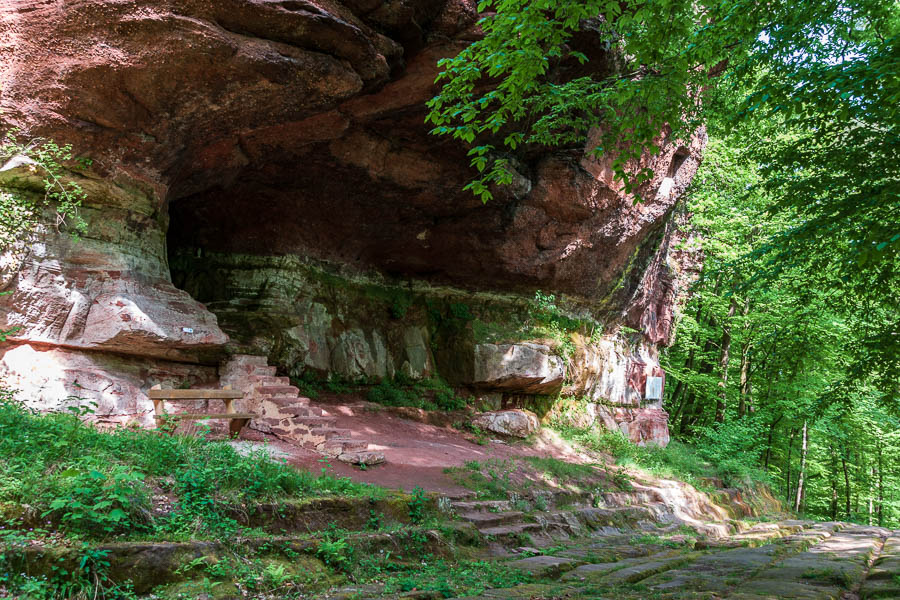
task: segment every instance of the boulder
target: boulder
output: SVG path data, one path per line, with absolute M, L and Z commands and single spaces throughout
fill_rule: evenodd
M 529 411 L 520 409 L 511 409 L 483 413 L 477 416 L 471 421 L 472 425 L 481 429 L 508 436 L 525 438 L 539 430 L 540 426 L 539 420 L 535 414 Z
M 519 343 L 517 344 L 477 344 L 474 353 L 474 377 L 471 383 L 479 387 L 528 394 L 556 394 L 562 387 L 565 376 L 565 363 L 562 358 L 554 354 L 549 346 L 536 343 Z

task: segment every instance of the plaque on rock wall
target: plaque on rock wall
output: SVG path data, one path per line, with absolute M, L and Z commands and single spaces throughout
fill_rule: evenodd
M 645 400 L 662 400 L 663 382 L 663 377 L 649 376 L 646 381 Z

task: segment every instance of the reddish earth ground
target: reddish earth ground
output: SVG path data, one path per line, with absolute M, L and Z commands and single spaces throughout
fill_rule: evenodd
M 321 454 L 277 439 L 273 436 L 246 429 L 242 435 L 245 439 L 268 442 L 274 448 L 287 454 L 286 461 L 301 468 L 318 471 L 325 466 L 330 474 L 348 477 L 356 481 L 409 491 L 416 486 L 450 496 L 463 496 L 470 492 L 456 484 L 443 470 L 448 467 L 461 466 L 470 461 L 500 460 L 521 456 L 541 456 L 578 460 L 578 455 L 564 444 L 548 441 L 545 436 L 538 437 L 531 445 L 516 441 L 489 439 L 486 445 L 479 445 L 473 436 L 448 426 L 437 426 L 401 417 L 378 405 L 346 397 L 322 397 L 314 402 L 337 420 L 337 427 L 353 430 L 353 438 L 368 440 L 369 449 L 384 453 L 386 463 L 363 470 L 333 459 L 325 461 Z

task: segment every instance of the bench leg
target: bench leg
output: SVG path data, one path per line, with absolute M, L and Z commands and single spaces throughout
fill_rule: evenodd
M 235 438 L 239 437 L 241 431 L 248 423 L 250 419 L 244 418 L 240 418 L 238 419 L 231 419 L 229 422 L 229 429 L 230 437 Z

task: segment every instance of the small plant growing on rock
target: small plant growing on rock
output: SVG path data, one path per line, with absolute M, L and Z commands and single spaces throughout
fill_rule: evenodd
M 412 496 L 408 503 L 409 515 L 410 519 L 413 523 L 418 524 L 424 521 L 427 498 L 425 490 L 419 486 L 415 486 L 412 492 Z

